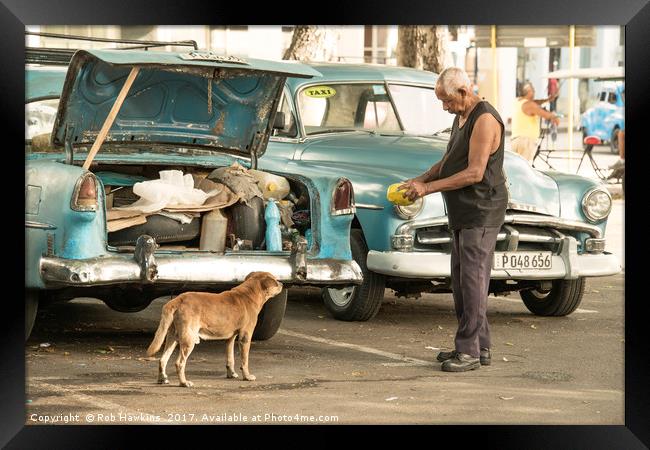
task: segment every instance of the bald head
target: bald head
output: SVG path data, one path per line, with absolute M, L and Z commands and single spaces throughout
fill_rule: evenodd
M 455 95 L 460 88 L 464 88 L 466 93 L 472 92 L 470 79 L 465 71 L 456 67 L 451 67 L 446 69 L 439 75 L 436 86 L 437 89 L 441 89 L 446 95 Z

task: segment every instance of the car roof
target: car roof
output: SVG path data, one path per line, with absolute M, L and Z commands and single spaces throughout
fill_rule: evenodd
M 400 82 L 404 83 L 423 84 L 434 86 L 437 79 L 438 75 L 433 72 L 404 67 L 376 64 L 325 63 L 309 63 L 308 65 L 322 74 L 322 78 L 316 77 L 310 80 L 300 79 L 295 78 L 286 80 L 288 84 L 295 89 L 303 85 L 323 82 L 362 81 Z

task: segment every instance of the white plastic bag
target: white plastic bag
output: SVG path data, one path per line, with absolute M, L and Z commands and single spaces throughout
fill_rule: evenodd
M 202 205 L 208 198 L 216 194 L 216 192 L 204 192 L 203 190 L 194 188 L 194 181 L 191 174 L 183 175 L 182 171 L 176 170 L 165 170 L 159 172 L 161 178 L 157 180 L 150 180 L 133 184 L 133 192 L 141 198 L 129 206 L 114 209 L 136 209 L 145 213 L 150 213 L 159 211 L 169 206 L 186 206 L 193 207 Z

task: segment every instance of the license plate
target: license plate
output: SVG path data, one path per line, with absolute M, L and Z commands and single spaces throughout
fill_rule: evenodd
M 516 269 L 552 269 L 552 252 L 494 252 L 493 269 L 501 270 Z

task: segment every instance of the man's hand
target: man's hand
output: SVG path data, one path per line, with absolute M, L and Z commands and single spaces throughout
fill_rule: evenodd
M 550 119 L 552 123 L 556 126 L 559 126 L 560 121 L 557 115 L 553 114 L 552 118 Z
M 422 197 L 427 194 L 426 183 L 419 182 L 417 181 L 407 180 L 399 186 L 399 190 L 404 189 L 403 195 L 410 200 L 413 201 L 418 198 Z

